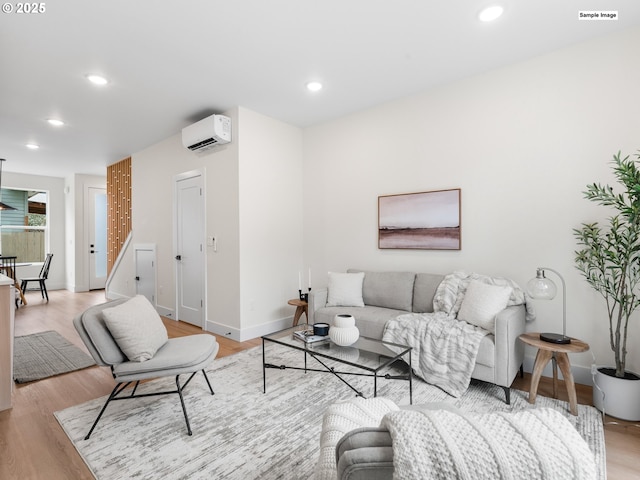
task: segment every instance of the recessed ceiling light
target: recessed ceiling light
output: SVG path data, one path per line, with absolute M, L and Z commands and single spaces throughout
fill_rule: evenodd
M 53 118 L 49 118 L 51 119 L 47 119 L 47 121 L 50 125 L 58 127 L 63 126 L 66 124 L 61 120 Z
M 502 6 L 498 5 L 494 5 L 486 8 L 481 11 L 478 15 L 479 20 L 483 22 L 490 22 L 495 20 L 503 14 L 504 10 Z
M 306 87 L 309 91 L 314 92 L 320 91 L 323 87 L 322 83 L 321 83 L 317 81 L 311 81 L 306 84 Z
M 40 148 L 39 145 L 38 145 L 34 143 L 28 143 L 24 145 L 31 150 L 36 150 Z
M 102 86 L 107 84 L 108 80 L 104 77 L 99 75 L 93 74 L 89 74 L 85 76 L 89 81 L 96 85 Z

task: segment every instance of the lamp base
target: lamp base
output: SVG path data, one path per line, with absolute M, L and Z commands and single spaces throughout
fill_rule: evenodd
M 561 334 L 553 333 L 540 333 L 540 340 L 551 343 L 560 344 L 571 344 L 571 338 Z

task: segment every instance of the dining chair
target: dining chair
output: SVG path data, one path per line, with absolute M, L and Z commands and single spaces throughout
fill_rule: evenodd
M 46 281 L 48 278 L 51 262 L 53 254 L 47 254 L 39 275 L 36 277 L 27 277 L 21 279 L 21 288 L 22 292 L 26 292 L 27 288 L 29 282 L 38 282 L 42 298 L 46 298 L 47 302 L 49 301 L 48 294 L 46 287 Z

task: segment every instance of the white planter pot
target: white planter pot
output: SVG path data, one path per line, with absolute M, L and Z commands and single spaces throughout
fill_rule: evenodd
M 640 376 L 632 374 L 636 379 L 619 378 L 615 376 L 615 369 L 601 367 L 597 369 L 595 376 L 595 384 L 593 390 L 593 404 L 599 410 L 609 415 L 623 420 L 634 421 L 640 421 Z M 604 370 L 613 371 L 613 375 L 609 375 L 601 371 Z

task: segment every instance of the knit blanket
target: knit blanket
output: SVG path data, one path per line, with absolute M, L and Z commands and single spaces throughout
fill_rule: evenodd
M 457 320 L 452 316 L 442 312 L 428 314 L 404 314 L 388 321 L 383 334 L 383 341 L 412 347 L 411 356 L 412 367 L 416 375 L 429 383 L 439 387 L 452 396 L 459 397 L 467 390 L 481 341 L 489 332 L 466 322 Z M 399 353 L 400 349 L 388 344 L 389 348 Z
M 445 410 L 427 411 L 397 410 L 386 414 L 381 425 L 389 429 L 393 442 L 394 480 L 473 480 L 479 479 L 528 480 L 588 480 L 596 478 L 596 466 L 594 457 L 586 443 L 568 421 L 559 412 L 549 409 L 533 409 L 512 413 L 495 413 L 463 416 Z
M 416 375 L 431 384 L 438 386 L 454 397 L 458 397 L 464 393 L 469 385 L 481 341 L 489 332 L 481 328 L 456 319 L 469 284 L 474 280 L 487 284 L 511 287 L 511 292 L 507 306 L 525 304 L 528 320 L 535 319 L 535 313 L 526 299 L 524 291 L 512 280 L 500 277 L 491 277 L 474 273 L 470 274 L 460 271 L 447 274 L 437 289 L 434 298 L 434 313 L 416 314 L 404 314 L 387 321 L 383 335 L 382 341 L 412 346 L 411 358 L 412 366 Z M 390 346 L 389 348 L 399 353 L 400 349 Z
M 327 408 L 323 416 L 322 431 L 320 441 L 320 453 L 315 473 L 314 480 L 336 480 L 336 446 L 338 442 L 346 433 L 359 427 L 379 425 L 385 414 L 391 411 L 398 410 L 398 406 L 391 400 L 381 397 L 366 399 L 358 397 L 346 401 L 334 403 Z

